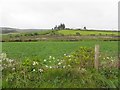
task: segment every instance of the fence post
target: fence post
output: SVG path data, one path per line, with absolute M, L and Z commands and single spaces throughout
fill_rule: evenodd
M 99 45 L 95 45 L 95 55 L 94 66 L 97 71 L 99 68 Z

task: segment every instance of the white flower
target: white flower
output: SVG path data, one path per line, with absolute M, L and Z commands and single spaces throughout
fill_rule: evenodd
M 6 53 L 2 53 L 0 56 L 0 58 L 6 58 L 7 57 Z
M 51 57 L 53 56 L 49 56 L 49 59 L 53 58 Z
M 62 67 L 65 68 L 65 66 Z
M 50 60 L 49 62 L 51 62 Z
M 12 68 L 13 72 L 15 69 L 16 68 Z
M 72 57 L 70 55 L 67 57 Z
M 43 69 L 38 69 L 39 72 L 43 72 Z
M 52 58 L 55 59 L 55 57 Z
M 33 61 L 33 65 L 38 65 L 38 62 Z
M 109 57 L 106 58 L 109 59 Z
M 70 67 L 70 65 L 67 66 Z
M 46 59 L 44 59 L 44 62 L 46 62 Z
M 35 71 L 35 69 L 32 70 Z
M 9 58 L 9 62 L 11 63 L 15 60 L 10 59 Z
M 48 67 L 46 64 L 45 67 Z
M 66 54 L 63 55 L 66 56 Z
M 111 60 L 112 63 L 114 60 Z
M 59 61 L 58 65 L 62 64 L 60 63 Z
M 52 68 L 52 66 L 49 67 Z
M 80 69 L 83 71 L 86 71 L 86 69 L 84 68 Z

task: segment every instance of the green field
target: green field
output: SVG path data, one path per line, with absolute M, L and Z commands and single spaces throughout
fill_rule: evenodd
M 116 41 L 87 41 L 71 42 L 52 42 L 42 41 L 40 42 L 6 42 L 2 43 L 2 52 L 7 53 L 9 58 L 23 59 L 25 57 L 34 57 L 36 56 L 40 58 L 40 59 L 44 59 L 50 57 L 48 56 L 53 56 L 57 58 L 61 58 L 64 54 L 69 54 L 74 51 L 78 49 L 80 47 L 90 47 L 94 48 L 95 44 L 99 44 L 100 46 L 100 52 L 104 54 L 106 54 L 110 56 L 117 57 L 118 51 L 118 42 Z
M 7 54 L 7 56 L 4 54 L 0 55 L 2 56 L 2 67 L 3 65 L 2 74 L 2 87 L 5 88 L 57 88 L 118 88 L 118 82 L 119 84 L 118 77 L 117 61 L 118 51 L 118 42 L 116 41 L 89 41 L 69 42 L 50 42 L 44 41 L 46 42 L 41 41 L 43 42 L 3 42 L 2 45 L 2 52 Z M 101 54 L 100 60 L 100 64 L 99 71 L 98 71 L 93 67 L 94 65 L 94 53 L 90 52 L 94 52 L 94 48 L 95 44 L 99 44 L 100 46 L 100 56 Z M 85 48 L 81 48 L 81 49 L 78 47 L 87 47 Z M 92 47 L 92 49 L 89 48 Z
M 90 34 L 99 35 L 118 35 L 118 32 L 108 31 L 96 31 L 92 30 L 94 31 L 84 30 L 59 30 L 58 33 L 66 35 L 76 35 L 77 31 L 78 32 L 82 35 L 92 35 Z

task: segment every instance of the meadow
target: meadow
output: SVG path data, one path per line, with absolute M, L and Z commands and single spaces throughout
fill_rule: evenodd
M 101 41 L 103 42 L 97 41 L 82 41 L 80 42 L 6 42 L 2 43 L 2 48 L 3 53 L 0 56 L 2 60 L 2 69 L 1 67 L 2 73 L 2 87 L 5 88 L 117 88 L 119 87 L 117 62 L 118 60 L 117 56 L 118 50 L 118 42 L 114 41 Z M 94 48 L 95 44 L 99 44 L 100 46 L 100 62 L 99 71 L 97 71 L 94 67 Z M 1 59 L 0 62 L 1 64 Z
M 66 41 L 61 42 L 53 41 L 55 42 L 51 41 L 47 42 L 48 41 L 42 41 L 40 42 L 6 42 L 2 43 L 2 51 L 3 53 L 7 53 L 9 58 L 20 59 L 21 57 L 21 59 L 25 57 L 30 57 L 28 58 L 37 57 L 43 59 L 48 58 L 50 56 L 55 56 L 53 57 L 59 58 L 63 56 L 65 54 L 69 54 L 74 51 L 78 49 L 80 47 L 90 47 L 94 48 L 95 44 L 99 44 L 100 46 L 100 52 L 104 54 L 108 54 L 106 55 L 117 57 L 118 51 L 118 42 L 116 41 L 87 41 L 71 42 L 64 42 Z
M 117 88 L 119 87 L 118 64 L 118 51 L 120 51 L 118 47 L 118 43 L 119 43 L 118 39 L 116 37 L 116 41 L 110 38 L 111 36 L 111 35 L 114 36 L 118 36 L 118 32 L 96 31 L 92 31 L 66 30 L 57 30 L 55 31 L 47 31 L 19 33 L 9 34 L 3 34 L 3 39 L 1 39 L 6 41 L 2 43 L 2 48 L 0 48 L 0 52 L 1 50 L 2 52 L 0 55 L 0 68 L 2 72 L 2 87 L 5 88 Z M 94 58 L 95 52 L 94 48 L 97 43 L 100 47 L 99 64 L 99 68 L 97 71 L 94 67 Z M 71 41 L 75 38 L 72 37 L 77 37 L 78 39 L 78 34 L 75 33 L 79 32 L 79 37 L 83 36 L 88 36 L 85 40 L 81 40 L 75 41 Z M 89 35 L 95 35 L 96 39 L 95 40 L 89 39 Z M 47 38 L 46 40 L 42 41 L 42 39 L 35 41 L 30 41 L 33 39 L 37 39 L 40 38 Z M 99 36 L 101 35 L 105 36 L 105 39 L 101 38 L 101 40 L 97 39 L 97 36 Z M 106 37 L 106 36 L 110 36 L 110 37 L 107 37 L 110 40 L 105 41 Z M 22 42 L 18 40 L 13 40 L 15 39 L 20 39 L 23 41 Z
M 59 30 L 58 33 L 66 35 L 76 35 L 76 33 L 80 33 L 80 35 L 111 35 L 118 36 L 119 32 L 111 31 L 102 31 L 88 30 Z

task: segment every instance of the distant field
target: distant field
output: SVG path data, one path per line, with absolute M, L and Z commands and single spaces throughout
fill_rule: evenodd
M 4 52 L 8 54 L 8 57 L 12 58 L 21 59 L 25 58 L 26 57 L 31 57 L 31 58 L 36 56 L 40 58 L 41 59 L 48 58 L 49 56 L 53 56 L 57 58 L 61 58 L 65 53 L 68 54 L 69 54 L 74 51 L 78 49 L 80 47 L 84 47 L 82 46 L 89 47 L 94 47 L 96 43 L 100 45 L 100 49 L 101 53 L 106 54 L 110 56 L 117 57 L 118 51 L 118 42 L 116 41 L 80 41 L 78 42 L 6 42 L 2 43 L 2 52 Z
M 105 34 L 110 35 L 118 35 L 118 32 L 106 31 L 91 31 L 87 30 L 89 31 L 85 30 L 60 30 L 57 32 L 65 35 L 76 35 L 77 31 L 78 32 L 82 35 L 89 35 L 93 34 L 98 35 L 107 35 Z

